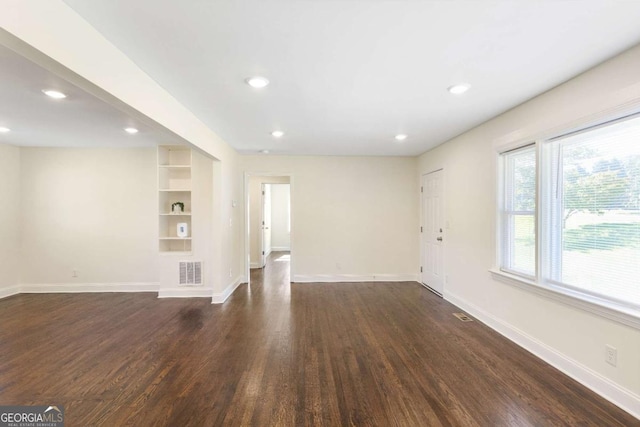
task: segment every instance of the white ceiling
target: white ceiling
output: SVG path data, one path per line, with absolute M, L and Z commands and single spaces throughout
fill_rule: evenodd
M 115 147 L 154 146 L 159 141 L 172 141 L 172 136 L 150 128 L 132 119 L 122 112 L 38 65 L 0 44 L 0 126 L 12 129 L 7 133 L 0 133 L 0 143 L 22 146 L 55 147 Z M 54 89 L 66 93 L 67 99 L 55 100 L 44 95 L 43 89 Z M 140 133 L 130 136 L 123 129 L 131 126 L 138 128 Z
M 286 154 L 417 155 L 541 93 L 640 42 L 640 1 L 584 0 L 579 1 L 511 0 L 496 1 L 344 0 L 181 0 L 65 0 L 69 5 L 219 135 L 238 150 L 253 152 L 263 149 Z M 257 91 L 244 84 L 245 77 L 262 74 L 272 82 L 267 88 Z M 462 80 L 473 85 L 467 95 L 454 97 L 445 88 Z M 274 141 L 269 132 L 279 128 L 286 133 L 282 139 Z M 410 135 L 402 144 L 393 140 L 396 132 Z
M 640 0 L 555 0 L 450 1 L 392 0 L 64 0 L 70 6 L 234 148 L 244 153 L 267 149 L 276 154 L 365 155 L 417 155 L 557 85 L 640 42 Z M 23 145 L 50 145 L 66 140 L 66 145 L 83 145 L 119 137 L 130 143 L 132 137 L 118 134 L 128 118 L 95 99 L 73 92 L 66 101 L 64 118 L 40 92 L 44 76 L 2 55 L 0 93 L 9 103 L 0 102 L 0 121 L 15 111 L 15 129 L 30 129 L 25 123 L 38 125 L 23 136 L 13 132 L 10 136 Z M 258 91 L 244 84 L 245 77 L 262 74 L 272 82 L 267 88 Z M 473 88 L 464 96 L 452 96 L 445 88 L 459 82 L 469 82 Z M 277 141 L 269 133 L 278 128 L 286 135 Z M 394 141 L 396 132 L 410 135 L 405 142 Z M 152 143 L 141 131 L 136 141 Z M 81 133 L 71 138 L 67 134 L 72 128 Z

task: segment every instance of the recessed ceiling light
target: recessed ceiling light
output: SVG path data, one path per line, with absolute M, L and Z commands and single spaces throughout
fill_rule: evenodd
M 265 150 L 267 149 L 259 151 L 263 154 L 269 154 L 269 150 Z
M 138 133 L 138 129 L 132 127 L 128 127 L 124 129 L 125 131 L 126 132 L 130 134 L 134 134 Z
M 409 137 L 405 134 L 399 134 L 395 136 L 395 139 L 399 141 L 403 141 Z
M 61 99 L 66 98 L 66 95 L 64 93 L 54 90 L 45 90 L 41 91 L 48 96 L 55 99 Z
M 284 134 L 284 132 L 282 131 L 276 130 L 278 131 L 273 131 L 271 134 L 273 137 L 278 138 L 282 137 Z
M 10 129 L 6 127 L 0 127 L 0 133 L 6 133 L 10 131 Z
M 447 90 L 451 93 L 455 95 L 459 95 L 465 93 L 470 87 L 470 85 L 465 83 L 461 83 L 463 84 L 457 84 L 449 87 Z
M 259 76 L 253 76 L 255 77 L 250 77 L 244 80 L 249 85 L 254 88 L 262 88 L 266 87 L 269 83 L 269 80 L 263 77 Z

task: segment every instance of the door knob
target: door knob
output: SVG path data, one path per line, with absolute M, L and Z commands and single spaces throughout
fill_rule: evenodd
M 441 241 L 444 239 L 441 237 L 437 237 L 436 241 L 437 239 L 437 241 Z

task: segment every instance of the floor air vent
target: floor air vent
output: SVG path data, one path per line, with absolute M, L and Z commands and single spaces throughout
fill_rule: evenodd
M 202 285 L 202 261 L 180 261 L 179 264 L 179 285 Z
M 463 313 L 453 313 L 453 315 L 463 322 L 471 322 L 474 320 L 471 318 Z

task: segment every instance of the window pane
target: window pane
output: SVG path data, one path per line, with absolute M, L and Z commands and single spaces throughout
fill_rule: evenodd
M 534 147 L 525 151 L 519 152 L 513 155 L 514 171 L 514 184 L 513 205 L 514 211 L 523 211 L 534 212 L 536 203 L 536 155 Z
M 513 262 L 511 268 L 514 270 L 520 271 L 532 276 L 535 274 L 535 215 L 514 215 L 514 229 Z
M 536 152 L 534 147 L 527 148 L 504 154 L 505 175 L 504 182 L 505 193 L 503 219 L 502 266 L 504 270 L 529 276 L 535 276 L 536 264 L 536 234 L 535 219 L 536 197 Z
M 592 293 L 640 307 L 640 118 L 635 118 L 559 140 L 557 151 L 561 166 L 561 199 L 556 199 L 559 231 L 562 237 L 560 259 L 554 260 L 553 275 L 560 282 Z

